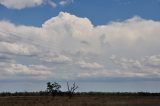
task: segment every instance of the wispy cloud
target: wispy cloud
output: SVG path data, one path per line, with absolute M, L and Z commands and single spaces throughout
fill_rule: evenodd
M 70 4 L 74 2 L 74 0 L 62 0 L 58 3 L 62 6 L 64 6 Z
M 48 0 L 48 4 L 53 8 L 56 8 L 57 6 L 57 4 L 51 0 Z

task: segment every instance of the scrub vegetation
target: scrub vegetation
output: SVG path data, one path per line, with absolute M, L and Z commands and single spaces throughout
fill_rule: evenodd
M 68 90 L 64 92 L 60 90 L 61 87 L 62 86 L 55 82 L 53 83 L 49 82 L 48 81 L 47 86 L 45 91 L 33 92 L 17 92 L 13 93 L 5 92 L 0 93 L 0 106 L 160 106 L 160 93 L 149 93 L 145 92 L 131 93 L 127 92 L 119 93 L 113 93 L 91 92 L 75 92 L 78 88 L 78 86 L 74 83 L 69 85 L 68 81 L 67 84 L 67 86 Z

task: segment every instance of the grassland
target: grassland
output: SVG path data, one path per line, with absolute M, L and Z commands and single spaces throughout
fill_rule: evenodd
M 87 94 L 75 94 L 71 99 L 70 97 L 66 95 L 52 96 L 31 96 L 0 96 L 0 106 L 160 106 L 160 95 L 144 94 L 122 94 L 124 93 L 118 94 L 99 94 L 97 93 L 93 94 L 89 94 L 85 93 Z

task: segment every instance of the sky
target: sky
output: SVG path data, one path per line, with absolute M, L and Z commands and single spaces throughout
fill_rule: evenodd
M 63 85 L 62 90 L 66 90 L 66 84 L 67 80 L 71 84 L 75 81 L 79 86 L 79 91 L 121 92 L 160 92 L 159 88 L 160 86 L 160 50 L 159 46 L 160 34 L 160 0 L 0 0 L 0 91 L 8 91 L 12 92 L 19 91 L 37 91 L 46 89 L 46 84 L 48 81 L 55 82 L 55 81 Z

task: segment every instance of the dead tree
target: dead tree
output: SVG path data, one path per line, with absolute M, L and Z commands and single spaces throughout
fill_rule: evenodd
M 78 87 L 75 83 L 75 81 L 72 86 L 69 86 L 69 83 L 67 81 L 67 89 L 68 89 L 67 93 L 69 96 L 71 98 L 75 92 L 76 89 L 78 89 Z

